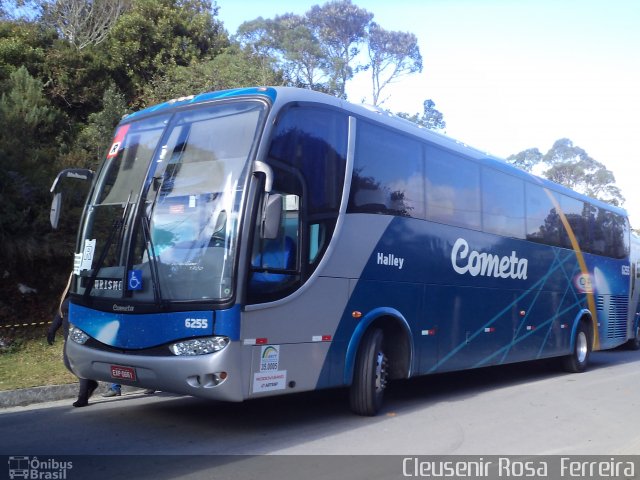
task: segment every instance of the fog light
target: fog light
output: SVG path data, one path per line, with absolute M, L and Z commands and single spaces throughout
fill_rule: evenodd
M 82 345 L 85 344 L 90 337 L 84 332 L 78 328 L 71 324 L 69 326 L 68 338 L 77 343 Z
M 170 351 L 175 355 L 180 356 L 193 356 L 213 353 L 221 350 L 226 347 L 229 342 L 229 337 L 204 337 L 178 342 L 169 346 Z

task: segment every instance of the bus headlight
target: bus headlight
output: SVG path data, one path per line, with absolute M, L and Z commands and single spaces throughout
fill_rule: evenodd
M 68 338 L 75 342 L 81 345 L 85 344 L 90 337 L 84 332 L 70 323 L 69 327 Z
M 191 356 L 209 354 L 219 351 L 225 348 L 229 342 L 229 337 L 215 337 L 208 337 L 191 339 L 175 343 L 169 346 L 170 351 L 177 356 Z

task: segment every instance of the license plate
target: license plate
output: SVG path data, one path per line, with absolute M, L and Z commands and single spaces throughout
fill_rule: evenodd
M 112 378 L 130 381 L 137 381 L 136 373 L 134 368 L 125 366 L 111 365 L 111 374 Z

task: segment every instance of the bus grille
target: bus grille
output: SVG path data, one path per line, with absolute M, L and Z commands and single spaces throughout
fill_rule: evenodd
M 606 300 L 605 296 L 596 296 L 596 305 L 597 309 L 603 312 L 608 311 L 607 335 L 607 339 L 625 338 L 627 333 L 627 322 L 628 308 L 627 297 L 623 296 L 609 296 L 609 302 L 608 309 L 605 308 L 606 304 Z

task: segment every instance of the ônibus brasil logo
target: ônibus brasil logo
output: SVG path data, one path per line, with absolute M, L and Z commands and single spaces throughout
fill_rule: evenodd
M 67 472 L 73 468 L 72 462 L 68 461 L 60 461 L 49 458 L 42 460 L 37 457 L 21 456 L 9 456 L 8 462 L 9 478 L 12 480 L 17 478 L 39 480 L 64 480 L 68 479 Z

